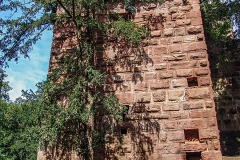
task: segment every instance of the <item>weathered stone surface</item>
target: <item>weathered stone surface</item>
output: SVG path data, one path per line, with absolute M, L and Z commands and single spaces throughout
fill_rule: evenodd
M 218 160 L 222 159 L 222 156 L 221 151 L 205 151 L 201 153 L 201 156 L 202 160 L 210 160 L 217 159 L 215 160 L 220 159 Z
M 210 97 L 210 93 L 211 95 L 209 88 L 194 88 L 192 89 L 187 89 L 186 92 L 186 97 L 188 100 L 193 99 L 209 99 Z
M 166 91 L 159 91 L 157 92 L 153 92 L 153 101 L 156 102 L 161 102 L 165 101 L 166 97 Z
M 185 4 L 183 0 L 174 0 L 161 3 L 136 3 L 137 12 L 132 20 L 139 25 L 146 25 L 150 34 L 149 40 L 144 34 L 142 43 L 137 47 L 132 48 L 128 42 L 118 42 L 108 41 L 102 36 L 96 39 L 98 44 L 107 47 L 96 53 L 96 67 L 100 70 L 109 74 L 105 80 L 106 84 L 101 90 L 104 94 L 115 93 L 119 103 L 128 106 L 129 109 L 127 114 L 123 115 L 124 121 L 118 131 L 122 134 L 123 140 L 121 144 L 113 135 L 113 143 L 106 147 L 101 149 L 96 155 L 104 157 L 109 155 L 108 159 L 151 159 L 174 160 L 186 160 L 186 152 L 201 152 L 201 159 L 206 160 L 221 159 L 219 136 L 217 125 L 215 106 L 211 86 L 212 84 L 210 74 L 206 43 L 204 36 L 200 9 L 199 0 L 189 0 Z M 70 45 L 70 39 L 74 41 L 75 32 L 73 29 L 65 30 L 59 29 L 55 31 L 51 60 L 50 71 L 57 62 L 55 58 L 63 56 L 69 51 L 74 49 Z M 199 135 L 199 141 L 193 142 L 185 142 L 184 130 L 193 130 L 197 130 Z M 119 12 L 124 18 L 129 17 L 122 3 L 115 3 L 111 6 L 113 11 Z M 61 47 L 60 37 L 62 33 L 70 35 L 63 43 L 64 48 Z M 100 22 L 108 22 L 107 16 L 99 15 Z M 192 84 L 192 79 L 196 80 L 196 84 Z M 125 50 L 124 45 L 130 47 Z M 71 45 L 76 45 L 75 41 Z
M 170 87 L 170 81 L 168 80 L 162 80 L 159 82 L 155 82 L 150 84 L 150 89 L 153 90 L 165 89 Z
M 169 90 L 168 93 L 168 100 L 171 101 L 184 101 L 185 97 L 185 91 L 183 90 Z

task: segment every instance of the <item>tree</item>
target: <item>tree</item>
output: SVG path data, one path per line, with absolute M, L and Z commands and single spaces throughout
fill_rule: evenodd
M 38 115 L 40 107 L 40 101 L 37 100 L 39 95 L 37 93 L 29 92 L 23 92 L 24 99 L 18 99 L 18 101 L 14 103 L 7 103 L 1 99 L 0 102 L 0 140 L 1 138 L 0 145 L 0 159 L 11 160 L 22 160 L 27 159 L 32 160 L 36 159 L 37 149 L 39 141 L 40 129 L 40 120 Z
M 41 123 L 40 138 L 40 146 L 46 149 L 49 160 L 58 157 L 67 156 L 74 149 L 83 159 L 93 159 L 95 149 L 102 146 L 106 143 L 105 135 L 113 132 L 112 128 L 108 126 L 102 132 L 98 127 L 96 117 L 105 117 L 111 126 L 116 121 L 120 122 L 124 108 L 122 105 L 118 104 L 115 95 L 102 92 L 107 74 L 97 69 L 95 65 L 96 51 L 103 50 L 103 46 L 99 46 L 97 40 L 100 37 L 117 42 L 124 42 L 129 47 L 133 47 L 138 48 L 137 45 L 141 40 L 147 34 L 145 28 L 138 26 L 127 19 L 126 20 L 108 8 L 109 4 L 114 3 L 114 0 L 109 1 L 99 0 L 37 0 L 21 1 L 15 0 L 7 1 L 1 0 L 0 12 L 13 11 L 10 13 L 20 13 L 20 15 L 12 16 L 6 19 L 0 18 L 0 25 L 2 30 L 0 43 L 1 61 L 1 66 L 7 66 L 7 61 L 13 59 L 17 61 L 20 54 L 28 58 L 28 53 L 31 48 L 41 36 L 41 33 L 46 29 L 52 29 L 53 23 L 56 29 L 68 30 L 72 33 L 71 37 L 73 41 L 71 49 L 66 52 L 64 56 L 59 57 L 53 71 L 50 74 L 43 88 L 39 102 L 40 108 L 38 112 L 38 117 Z M 122 0 L 131 14 L 135 11 L 130 0 Z M 106 15 L 107 23 L 99 19 L 99 15 Z M 64 38 L 62 33 L 59 38 Z
M 214 1 L 203 0 L 201 3 L 201 7 L 203 18 L 204 29 L 206 40 L 208 47 L 208 52 L 210 56 L 211 61 L 211 65 L 216 65 L 216 67 L 231 67 L 231 59 L 235 59 L 239 56 L 237 53 L 237 40 L 240 34 L 240 30 L 239 26 L 240 22 L 240 4 L 238 0 L 228 1 L 212 0 Z

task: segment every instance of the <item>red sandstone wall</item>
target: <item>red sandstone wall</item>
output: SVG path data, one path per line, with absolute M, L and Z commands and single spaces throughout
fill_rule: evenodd
M 129 112 L 123 125 L 121 130 L 127 130 L 127 134 L 123 134 L 124 139 L 123 145 L 119 145 L 116 141 L 108 146 L 108 153 L 109 157 L 117 157 L 117 159 L 159 159 L 176 160 L 185 159 L 191 157 L 200 157 L 205 160 L 221 159 L 219 139 L 219 133 L 216 120 L 216 115 L 212 89 L 207 51 L 203 31 L 199 1 L 195 0 L 190 0 L 187 4 L 183 4 L 183 0 L 176 0 L 171 2 L 167 1 L 162 4 L 154 3 L 137 5 L 137 11 L 134 20 L 137 24 L 150 26 L 151 36 L 149 44 L 142 45 L 142 52 L 138 54 L 129 54 L 129 59 L 143 55 L 146 59 L 136 63 L 130 60 L 131 64 L 126 63 L 113 66 L 101 65 L 105 57 L 118 57 L 119 51 L 109 48 L 98 63 L 102 70 L 108 70 L 111 75 L 109 77 L 109 84 L 104 90 L 110 92 L 114 91 L 117 95 L 120 103 L 130 106 Z M 119 7 L 114 9 L 119 12 L 125 12 Z
M 118 98 L 120 103 L 129 106 L 129 111 L 122 126 L 119 129 L 119 133 L 122 134 L 122 143 L 113 136 L 105 137 L 108 138 L 113 138 L 112 143 L 108 145 L 96 155 L 97 159 L 151 159 L 174 160 L 182 160 L 196 157 L 205 160 L 221 160 L 221 156 L 219 140 L 219 133 L 217 125 L 215 107 L 213 99 L 213 95 L 206 44 L 204 38 L 200 8 L 198 0 L 190 0 L 184 4 L 182 0 L 174 0 L 172 1 L 166 1 L 160 5 L 159 3 L 137 4 L 137 12 L 133 19 L 137 24 L 149 26 L 151 37 L 150 41 L 146 39 L 137 48 L 127 49 L 127 51 L 121 48 L 125 47 L 120 42 L 115 49 L 111 43 L 106 48 L 105 53 L 97 53 L 96 60 L 96 64 L 98 68 L 109 73 L 107 81 L 108 85 L 104 88 L 104 92 L 115 92 Z M 72 42 L 70 38 L 65 38 L 59 37 L 55 29 L 53 49 L 51 59 L 51 66 L 54 66 L 54 62 L 56 56 L 64 54 L 69 48 Z M 114 10 L 126 15 L 126 13 L 121 4 L 119 4 L 115 6 Z M 118 60 L 122 63 L 105 63 L 109 61 L 114 61 Z M 73 33 L 69 28 L 69 33 Z

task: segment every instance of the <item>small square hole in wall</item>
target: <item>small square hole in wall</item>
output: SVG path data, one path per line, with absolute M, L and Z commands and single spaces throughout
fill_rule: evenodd
M 127 134 L 127 129 L 125 128 L 121 128 L 121 134 Z
M 201 160 L 201 152 L 187 152 L 186 155 L 186 160 Z
M 187 142 L 194 142 L 199 141 L 199 136 L 198 129 L 186 129 L 188 130 L 184 130 L 185 140 Z
M 197 77 L 190 77 L 192 78 L 187 78 L 188 86 L 189 87 L 198 86 L 198 82 Z

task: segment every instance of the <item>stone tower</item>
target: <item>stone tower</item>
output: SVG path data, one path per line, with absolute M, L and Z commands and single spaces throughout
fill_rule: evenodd
M 114 59 L 119 52 L 126 53 L 110 46 L 102 53 L 97 56 L 96 63 L 99 69 L 106 71 L 110 74 L 103 92 L 115 92 L 120 103 L 126 105 L 129 109 L 128 114 L 123 116 L 125 120 L 119 131 L 123 138 L 121 144 L 114 140 L 106 146 L 105 151 L 99 151 L 96 156 L 100 159 L 142 159 L 183 160 L 187 159 L 217 160 L 222 159 L 219 140 L 219 133 L 217 123 L 209 66 L 207 50 L 203 29 L 199 0 L 174 0 L 161 3 L 140 3 L 136 4 L 137 13 L 134 16 L 133 21 L 140 25 L 148 25 L 150 30 L 151 36 L 150 40 L 141 43 L 141 51 L 140 55 L 125 54 L 125 57 L 132 60 L 130 65 L 126 63 L 112 66 L 105 63 L 106 59 Z M 68 33 L 65 38 L 57 36 L 61 30 L 55 29 L 50 64 L 50 71 L 55 62 L 55 56 L 62 54 L 72 47 L 69 40 L 72 32 L 70 27 L 68 31 L 64 30 L 63 32 Z M 121 4 L 115 4 L 112 9 L 123 15 L 127 14 Z M 130 49 L 128 53 L 135 51 Z

